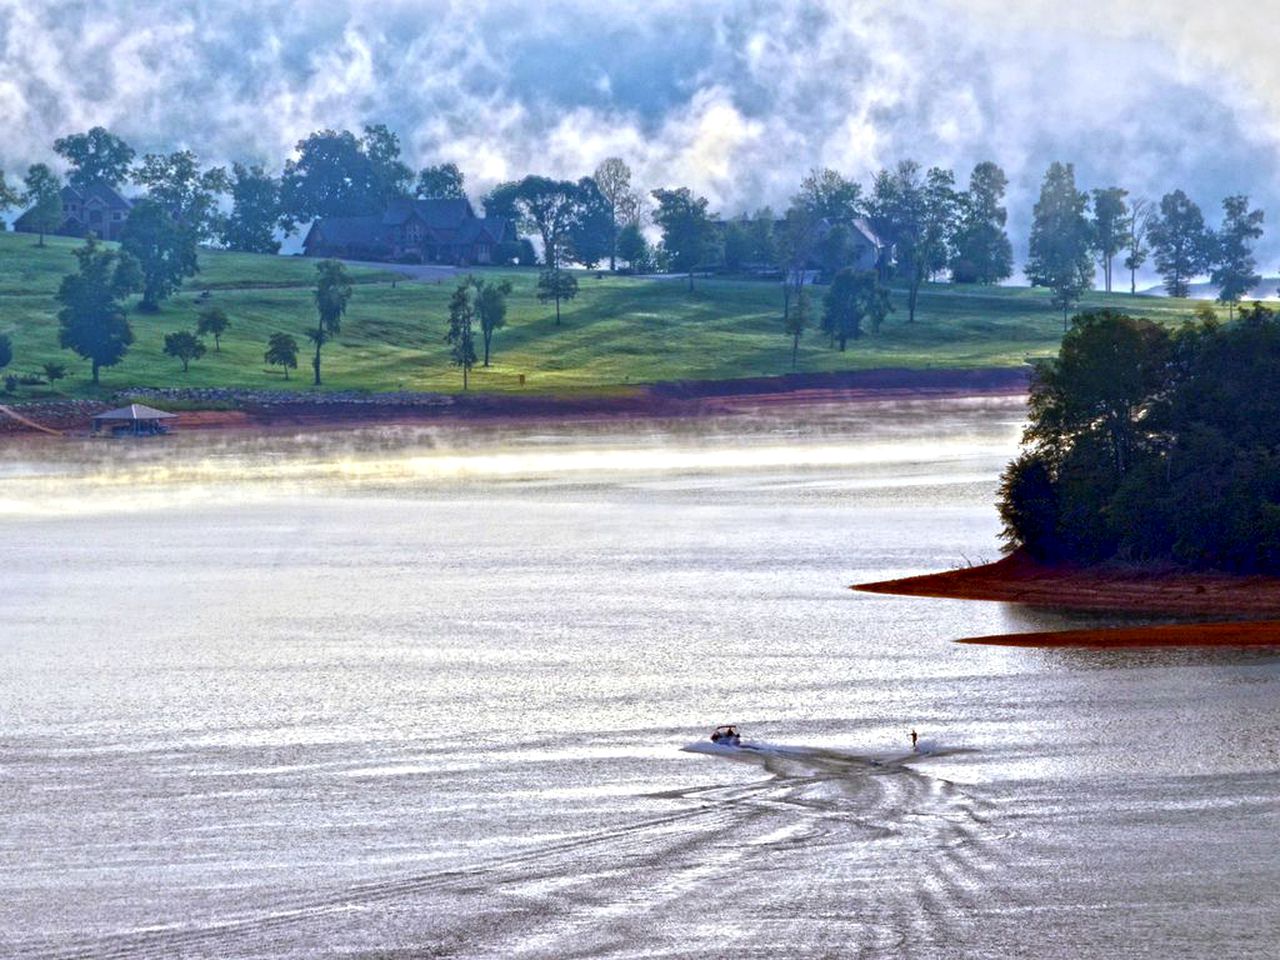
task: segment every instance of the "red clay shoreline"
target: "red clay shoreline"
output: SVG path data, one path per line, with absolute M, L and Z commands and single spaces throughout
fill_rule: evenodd
M 879 594 L 1004 602 L 1086 610 L 1175 615 L 1215 622 L 1015 634 L 970 638 L 958 642 L 1002 645 L 1114 647 L 1161 646 L 1280 646 L 1280 578 L 1219 573 L 1103 567 L 1042 566 L 1019 552 L 992 564 L 894 580 L 855 585 L 851 589 Z
M 931 369 L 926 370 L 884 369 L 724 380 L 689 380 L 620 387 L 610 391 L 540 393 L 394 394 L 315 394 L 241 390 L 123 391 L 108 401 L 77 400 L 11 403 L 16 412 L 51 429 L 84 433 L 93 414 L 134 399 L 163 408 L 167 398 L 187 408 L 208 402 L 210 409 L 179 410 L 177 428 L 202 430 L 292 427 L 340 429 L 375 424 L 410 424 L 436 421 L 629 418 L 674 418 L 738 413 L 795 404 L 883 401 L 909 399 L 1018 396 L 1026 393 L 1029 375 L 1025 369 L 986 368 L 969 370 Z M 32 429 L 14 418 L 0 417 L 0 434 L 34 435 Z

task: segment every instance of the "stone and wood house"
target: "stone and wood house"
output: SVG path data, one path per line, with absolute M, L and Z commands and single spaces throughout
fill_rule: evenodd
M 478 217 L 467 199 L 403 199 L 392 200 L 381 215 L 321 218 L 313 222 L 303 242 L 304 253 L 308 256 L 380 261 L 438 263 L 463 266 L 494 263 L 496 246 L 517 239 L 510 223 L 504 219 Z
M 57 228 L 48 232 L 54 235 L 77 237 L 85 237 L 91 233 L 99 239 L 113 241 L 118 240 L 134 203 L 110 187 L 100 183 L 81 188 L 68 185 L 61 188 L 63 221 Z M 13 222 L 13 229 L 18 232 L 38 233 L 30 218 L 31 211 L 26 211 Z

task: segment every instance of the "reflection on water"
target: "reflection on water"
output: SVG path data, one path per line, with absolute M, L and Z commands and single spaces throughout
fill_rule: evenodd
M 1019 405 L 996 401 L 810 408 L 702 422 L 370 429 L 341 434 L 177 435 L 155 445 L 31 443 L 9 449 L 0 488 L 7 538 L 0 624 L 0 954 L 7 956 L 252 957 L 1269 956 L 1280 933 L 1280 663 L 1265 651 L 1075 651 L 959 646 L 951 639 L 1061 622 L 1066 613 L 850 592 L 847 586 L 996 556 L 996 475 L 1017 446 Z M 761 763 L 691 755 L 680 748 L 728 721 L 773 750 Z

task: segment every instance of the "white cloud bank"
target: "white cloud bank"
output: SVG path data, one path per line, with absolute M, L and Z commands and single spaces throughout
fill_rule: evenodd
M 1082 187 L 1120 185 L 1150 197 L 1183 186 L 1214 220 L 1222 196 L 1244 191 L 1279 218 L 1280 62 L 1247 38 L 1268 36 L 1268 14 L 1257 4 L 1078 0 L 918 0 L 815 0 L 808 2 L 643 3 L 377 0 L 0 0 L 0 165 L 12 172 L 48 157 L 53 138 L 101 123 L 145 151 L 191 146 L 209 161 L 254 160 L 278 167 L 298 139 L 315 129 L 385 122 L 401 135 L 410 164 L 457 161 L 476 191 L 529 171 L 580 177 L 608 154 L 626 158 L 643 187 L 691 185 L 725 213 L 785 202 L 808 167 L 828 164 L 860 179 L 906 156 L 955 168 L 962 180 L 975 162 L 993 158 L 1009 172 L 1016 244 L 1045 166 L 1054 158 L 1075 161 Z M 1262 248 L 1266 257 L 1280 256 L 1278 242 Z

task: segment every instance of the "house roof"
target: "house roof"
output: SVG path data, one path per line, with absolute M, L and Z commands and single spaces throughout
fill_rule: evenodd
M 69 185 L 63 187 L 61 193 L 64 206 L 70 201 L 86 203 L 92 200 L 98 200 L 111 209 L 116 209 L 126 211 L 131 209 L 134 202 L 124 197 L 116 190 L 104 184 L 96 183 L 86 187 L 80 188 Z
M 390 201 L 381 219 L 382 225 L 395 226 L 402 224 L 416 213 L 430 229 L 456 229 L 464 223 L 477 219 L 469 201 L 465 199 L 428 198 L 422 199 L 397 198 Z
M 314 221 L 304 242 L 304 246 L 320 242 L 338 245 L 373 245 L 384 242 L 382 217 L 375 215 L 352 217 L 328 217 Z
M 135 404 L 94 415 L 93 420 L 116 420 L 125 421 L 152 420 L 173 418 L 178 415 L 159 410 L 142 404 Z

